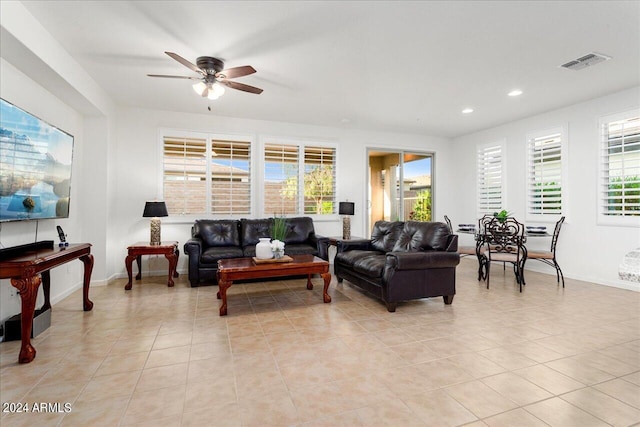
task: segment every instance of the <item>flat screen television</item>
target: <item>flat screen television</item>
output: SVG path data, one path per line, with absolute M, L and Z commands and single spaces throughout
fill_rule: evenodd
M 10 221 L 59 218 L 69 218 L 69 208 L 74 137 L 67 133 L 0 98 L 0 221 Z

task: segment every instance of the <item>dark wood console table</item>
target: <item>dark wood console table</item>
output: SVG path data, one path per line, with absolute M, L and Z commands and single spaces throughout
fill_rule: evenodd
M 19 363 L 29 363 L 36 357 L 36 351 L 30 342 L 33 318 L 37 296 L 38 288 L 42 282 L 45 300 L 42 309 L 50 309 L 50 269 L 76 259 L 82 261 L 84 265 L 83 292 L 83 311 L 89 311 L 93 308 L 93 304 L 89 299 L 89 285 L 94 262 L 93 256 L 90 252 L 91 244 L 87 243 L 75 244 L 59 248 L 54 246 L 53 241 L 43 241 L 25 245 L 3 249 L 0 253 L 0 279 L 10 279 L 12 285 L 18 289 L 21 299 L 22 308 L 21 315 L 21 334 L 22 344 L 19 356 Z

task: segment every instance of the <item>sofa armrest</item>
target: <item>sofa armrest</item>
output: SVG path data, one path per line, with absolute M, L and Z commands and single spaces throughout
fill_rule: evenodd
M 192 237 L 185 243 L 183 249 L 184 249 L 184 253 L 191 257 L 195 257 L 196 260 L 199 260 L 201 253 L 202 255 L 202 251 L 203 243 L 201 238 Z
M 351 250 L 374 250 L 371 246 L 371 240 L 367 239 L 363 239 L 359 240 L 347 240 L 349 241 L 339 240 L 337 243 L 337 252 L 345 252 Z
M 309 239 L 317 248 L 318 253 L 318 257 L 325 260 L 328 260 L 328 254 L 329 238 L 320 235 L 312 234 Z
M 458 252 L 436 251 L 428 251 L 426 252 L 390 252 L 386 254 L 386 266 L 399 270 L 416 270 L 434 268 L 448 268 L 458 266 L 460 259 Z

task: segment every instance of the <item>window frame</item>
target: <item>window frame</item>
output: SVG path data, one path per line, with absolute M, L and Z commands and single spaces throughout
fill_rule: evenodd
M 259 171 L 256 171 L 260 178 L 256 184 L 256 188 L 260 195 L 260 201 L 258 211 L 263 216 L 273 216 L 273 212 L 265 212 L 266 208 L 266 204 L 264 199 L 265 191 L 265 151 L 267 145 L 282 145 L 294 147 L 298 148 L 298 161 L 297 166 L 298 180 L 297 209 L 298 213 L 294 214 L 285 214 L 285 216 L 306 216 L 310 217 L 316 221 L 330 220 L 334 220 L 339 217 L 337 212 L 338 198 L 338 174 L 337 169 L 339 152 L 338 148 L 338 144 L 320 140 L 283 138 L 277 137 L 262 136 L 260 139 L 259 158 Z M 333 177 L 334 175 L 334 188 L 333 213 L 320 214 L 316 213 L 310 214 L 304 212 L 305 201 L 304 197 L 305 147 L 324 148 L 333 150 L 334 165 Z
M 543 130 L 528 133 L 526 136 L 525 173 L 525 221 L 548 223 L 555 223 L 563 216 L 568 216 L 568 124 L 564 124 Z M 560 134 L 560 184 L 561 194 L 560 198 L 561 208 L 559 213 L 531 213 L 530 195 L 532 191 L 530 177 L 532 172 L 533 165 L 531 155 L 531 144 L 532 140 L 547 137 L 556 134 Z
M 477 218 L 480 218 L 486 214 L 493 214 L 493 211 L 490 212 L 483 209 L 481 196 L 483 188 L 481 186 L 481 173 L 480 166 L 481 152 L 484 156 L 485 151 L 494 147 L 500 147 L 500 167 L 501 171 L 500 194 L 500 207 L 494 209 L 498 210 L 505 209 L 511 212 L 507 204 L 507 167 L 506 163 L 507 155 L 507 148 L 506 139 L 502 138 L 491 142 L 476 145 L 475 161 L 476 165 L 476 195 L 475 206 Z
M 597 225 L 612 226 L 618 226 L 640 228 L 640 216 L 610 215 L 605 215 L 604 212 L 605 205 L 604 200 L 604 188 L 605 174 L 608 174 L 608 168 L 606 168 L 605 149 L 605 145 L 608 140 L 605 140 L 605 126 L 612 122 L 639 117 L 640 117 L 640 108 L 635 108 L 625 111 L 599 117 L 597 129 L 597 151 L 598 171 L 596 184 L 597 212 Z

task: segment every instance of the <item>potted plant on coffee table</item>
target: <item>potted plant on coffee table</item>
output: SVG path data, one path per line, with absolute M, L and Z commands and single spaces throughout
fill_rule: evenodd
M 287 233 L 287 229 L 286 218 L 279 216 L 274 216 L 274 220 L 273 225 L 271 232 L 272 241 L 271 244 L 272 250 L 275 258 L 281 258 L 284 254 L 284 248 L 285 246 L 284 241 L 286 237 Z

